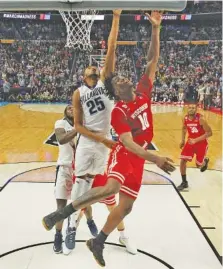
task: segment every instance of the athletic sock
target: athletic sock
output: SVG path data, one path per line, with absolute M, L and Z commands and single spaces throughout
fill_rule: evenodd
M 95 239 L 99 244 L 104 244 L 108 236 L 109 235 L 106 235 L 102 230 Z
M 60 213 L 63 217 L 63 219 L 65 219 L 72 214 L 78 210 L 74 209 L 73 205 L 72 204 L 71 202 L 70 204 L 63 208 L 60 212 Z
M 122 238 L 126 238 L 126 236 L 124 230 L 119 231 L 120 233 L 120 237 Z
M 187 182 L 186 177 L 186 175 L 182 175 L 181 174 L 183 183 Z

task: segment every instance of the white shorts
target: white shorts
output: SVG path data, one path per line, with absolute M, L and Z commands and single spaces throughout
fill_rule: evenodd
M 57 166 L 56 171 L 55 190 L 55 198 L 57 199 L 61 199 L 66 200 L 70 199 L 72 189 L 73 185 L 73 181 L 72 178 L 73 174 L 73 170 L 71 167 L 65 166 Z
M 200 94 L 199 98 L 199 102 L 202 102 L 204 99 L 204 94 Z
M 75 176 L 83 176 L 87 174 L 95 175 L 100 174 L 104 174 L 105 170 L 107 166 L 108 157 L 109 153 L 109 149 L 101 143 L 96 143 L 98 142 L 91 141 L 91 143 L 84 143 L 83 144 L 84 140 L 83 138 L 83 142 L 77 143 L 75 157 Z
M 179 97 L 178 95 L 179 101 L 183 101 L 184 97 L 184 93 L 179 93 Z

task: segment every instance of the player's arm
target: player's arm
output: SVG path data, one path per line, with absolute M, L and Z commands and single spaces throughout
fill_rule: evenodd
M 146 68 L 145 73 L 151 80 L 153 82 L 155 78 L 155 75 L 159 58 L 160 52 L 160 27 L 162 20 L 162 14 L 161 12 L 153 11 L 152 12 L 150 16 L 148 13 L 145 14 L 148 18 L 150 22 L 152 25 L 152 29 L 151 40 L 147 56 L 147 64 Z
M 97 133 L 91 131 L 84 126 L 83 125 L 83 112 L 80 100 L 80 95 L 79 90 L 76 90 L 73 94 L 72 100 L 74 109 L 73 108 L 74 124 L 75 128 L 77 132 L 78 133 L 91 139 L 97 142 L 102 143 L 106 146 L 110 148 L 112 148 L 112 147 L 115 143 L 114 141 L 107 139 L 103 136 L 102 136 Z
M 200 124 L 203 128 L 205 132 L 205 134 L 195 139 L 196 143 L 204 140 L 212 136 L 212 130 L 208 123 L 207 122 L 204 118 L 205 117 L 201 117 L 200 120 Z
M 151 153 L 147 151 L 133 141 L 133 138 L 131 132 L 126 132 L 128 133 L 123 133 L 120 135 L 120 139 L 123 144 L 127 150 L 146 160 L 154 163 L 160 168 L 167 173 L 173 172 L 175 169 L 175 167 L 170 163 L 168 162 L 173 162 L 171 159 L 163 157 L 158 156 Z
M 184 118 L 182 121 L 182 135 L 181 139 L 180 148 L 183 148 L 184 144 L 185 146 L 185 141 L 187 130 L 187 128 L 184 122 Z
M 159 58 L 160 48 L 160 26 L 162 18 L 162 13 L 156 12 L 158 11 L 153 11 L 150 15 L 146 13 L 146 15 L 150 21 L 152 25 L 152 33 L 151 40 L 149 48 L 147 55 L 147 63 L 145 71 L 145 73 L 140 80 L 138 85 L 137 87 L 137 91 L 143 93 L 149 97 L 150 98 L 151 98 L 151 94 L 153 83 L 153 82 L 155 78 L 156 71 Z
M 108 48 L 106 56 L 105 63 L 103 69 L 101 73 L 101 80 L 104 82 L 106 78 L 110 77 L 113 72 L 114 72 L 115 66 L 115 53 L 117 44 L 117 40 L 119 29 L 119 24 L 121 12 L 121 10 L 114 10 L 113 13 L 113 18 L 112 25 L 108 40 Z
M 59 144 L 62 145 L 67 143 L 71 141 L 72 141 L 77 134 L 77 131 L 76 130 L 72 130 L 68 132 L 66 132 L 64 128 L 56 128 L 55 131 L 56 138 Z
M 163 170 L 168 173 L 174 171 L 175 169 L 173 165 L 168 162 L 172 162 L 172 160 L 171 159 L 157 156 L 148 152 L 136 143 L 134 141 L 132 136 L 130 127 L 129 127 L 125 112 L 120 108 L 114 108 L 112 112 L 112 117 L 111 124 L 115 131 L 119 136 L 120 141 L 121 141 L 127 150 L 146 160 L 150 161 L 154 163 Z

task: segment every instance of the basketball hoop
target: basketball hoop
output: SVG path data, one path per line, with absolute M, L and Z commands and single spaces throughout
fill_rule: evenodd
M 91 42 L 90 38 L 91 30 L 95 17 L 96 13 L 97 15 L 97 10 L 83 10 L 69 11 L 59 10 L 60 13 L 66 25 L 67 35 L 66 47 L 77 49 L 79 48 L 80 49 L 86 51 L 91 51 L 92 49 Z

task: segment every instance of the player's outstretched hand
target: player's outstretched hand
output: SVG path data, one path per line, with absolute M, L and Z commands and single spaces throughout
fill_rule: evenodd
M 156 163 L 157 166 L 161 169 L 168 174 L 172 173 L 171 172 L 175 171 L 176 168 L 170 163 L 173 163 L 173 160 L 167 157 L 158 157 Z
M 115 146 L 117 142 L 113 141 L 114 140 L 104 139 L 102 142 L 105 146 L 111 149 Z
M 121 15 L 122 11 L 121 9 L 115 9 L 114 11 L 113 9 L 113 14 L 116 15 Z
M 149 13 L 145 13 L 145 14 L 150 22 L 153 26 L 160 26 L 162 21 L 162 16 L 163 12 L 155 11 L 155 10 L 151 12 L 151 16 Z

